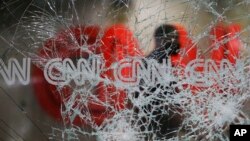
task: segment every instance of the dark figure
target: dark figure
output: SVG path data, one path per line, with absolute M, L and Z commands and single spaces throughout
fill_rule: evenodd
M 141 130 L 147 135 L 146 140 L 154 138 L 155 139 L 167 139 L 177 135 L 178 130 L 182 123 L 183 118 L 181 114 L 181 109 L 178 104 L 173 104 L 170 102 L 168 102 L 168 97 L 170 97 L 178 92 L 177 88 L 175 86 L 176 82 L 166 82 L 165 81 L 163 85 L 162 82 L 158 82 L 155 86 L 145 86 L 145 82 L 141 82 L 140 88 L 140 92 L 135 92 L 135 97 L 139 97 L 139 94 L 143 94 L 143 96 L 147 97 L 151 95 L 155 95 L 154 99 L 150 99 L 150 103 L 146 106 L 138 108 L 135 108 L 136 113 L 142 112 L 147 116 L 139 118 L 139 126 L 141 126 Z M 154 50 L 145 58 L 151 59 L 155 59 L 160 64 L 164 62 L 163 59 L 168 60 L 172 56 L 178 56 L 182 45 L 179 37 L 180 35 L 178 30 L 175 25 L 162 25 L 156 29 L 154 34 L 155 44 Z M 157 136 L 153 138 L 153 134 Z M 146 68 L 147 66 L 146 62 L 145 64 Z M 150 134 L 145 133 L 147 132 Z

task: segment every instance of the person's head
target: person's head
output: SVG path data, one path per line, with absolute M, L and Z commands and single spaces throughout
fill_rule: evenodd
M 180 49 L 180 44 L 178 38 L 179 40 L 179 34 L 175 26 L 173 25 L 167 24 L 163 24 L 156 29 L 154 33 L 154 49 L 150 54 L 150 55 L 146 57 L 158 60 L 159 63 L 162 63 L 163 59 L 167 59 L 170 55 L 176 55 L 179 53 Z

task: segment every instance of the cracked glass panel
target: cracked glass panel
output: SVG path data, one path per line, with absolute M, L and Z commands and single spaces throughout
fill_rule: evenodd
M 196 141 L 200 140 L 229 141 L 229 126 L 236 124 L 250 124 L 249 94 L 250 90 L 249 45 L 250 20 L 248 0 L 230 0 L 226 1 L 212 0 L 94 0 L 2 0 L 0 4 L 0 112 L 0 141 L 30 141 L 34 140 L 73 141 L 136 141 L 181 140 Z

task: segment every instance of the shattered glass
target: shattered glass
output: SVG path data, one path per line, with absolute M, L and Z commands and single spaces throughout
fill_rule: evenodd
M 229 125 L 234 124 L 249 124 L 250 113 L 249 104 L 250 81 L 249 64 L 249 33 L 250 29 L 249 0 L 231 0 L 227 1 L 211 0 L 177 0 L 173 1 L 165 0 L 32 0 L 25 1 L 15 0 L 2 0 L 0 7 L 1 11 L 0 34 L 0 51 L 1 59 L 6 63 L 11 58 L 16 58 L 21 62 L 22 58 L 31 58 L 31 82 L 26 86 L 6 85 L 0 76 L 1 95 L 10 101 L 13 107 L 17 108 L 25 120 L 15 119 L 11 113 L 6 111 L 5 105 L 1 103 L 0 126 L 0 140 L 33 140 L 39 136 L 38 140 L 63 140 L 67 141 L 76 140 L 121 141 L 162 140 L 214 140 L 229 141 Z M 58 85 L 45 82 L 44 71 L 50 67 L 47 63 L 57 58 L 61 58 L 64 62 L 51 69 L 52 75 L 59 78 L 65 74 L 65 80 L 55 80 Z M 120 76 L 125 76 L 122 81 L 115 78 L 114 70 L 119 67 L 121 59 L 128 59 L 126 63 L 132 63 Z M 167 31 L 162 27 L 163 32 L 157 35 L 156 31 L 162 25 L 175 25 L 173 30 Z M 230 47 L 240 46 L 240 56 L 233 54 L 230 59 Z M 137 69 L 136 77 L 130 80 L 132 69 Z M 196 56 L 188 57 L 194 48 L 198 48 Z M 26 107 L 19 99 L 26 99 L 30 103 Z M 221 59 L 219 55 L 221 48 L 226 50 Z M 171 62 L 171 55 L 175 56 L 179 54 L 177 60 Z M 102 49 L 108 45 L 116 47 L 109 50 Z M 39 133 L 31 135 L 34 127 Z M 225 33 L 221 36 L 217 35 L 222 29 Z M 30 124 L 30 129 L 22 129 Z M 182 26 L 186 28 L 187 34 L 183 31 Z M 16 124 L 12 121 L 17 121 L 24 124 Z M 185 40 L 183 44 L 178 40 Z M 152 49 L 155 44 L 158 48 Z M 177 35 L 178 31 L 182 33 Z

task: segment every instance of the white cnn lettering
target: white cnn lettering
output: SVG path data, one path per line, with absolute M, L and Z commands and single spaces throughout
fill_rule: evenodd
M 12 58 L 8 60 L 8 62 L 7 67 L 4 63 L 2 59 L 0 59 L 0 73 L 3 78 L 8 85 L 12 85 L 16 82 L 16 78 L 18 79 L 21 84 L 26 85 L 30 82 L 30 58 L 23 58 L 22 63 L 22 67 L 19 63 L 16 58 Z

